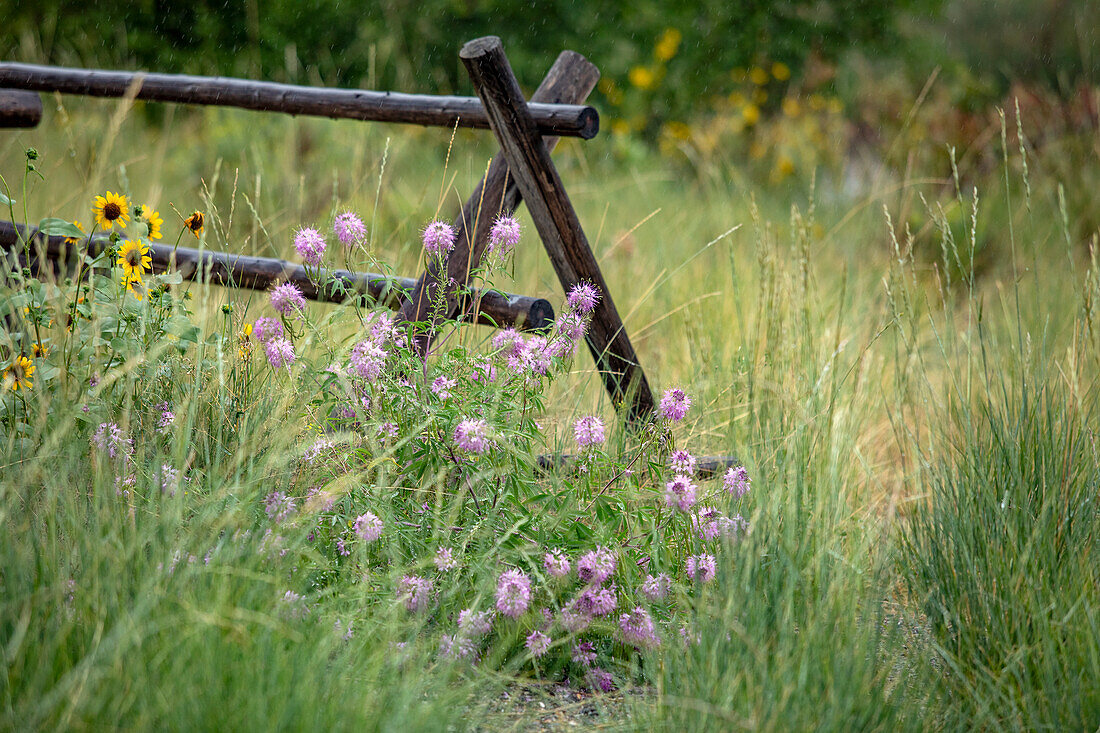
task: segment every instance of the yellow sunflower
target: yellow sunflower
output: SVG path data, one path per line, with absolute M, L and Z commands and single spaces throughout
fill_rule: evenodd
M 161 229 L 163 220 L 159 213 L 147 206 L 141 206 L 136 209 L 135 214 L 137 220 L 147 225 L 149 239 L 162 239 Z
M 188 230 L 197 238 L 199 238 L 203 230 L 204 224 L 204 217 L 202 213 L 196 210 L 190 217 L 186 219 L 184 223 Z
M 144 295 L 148 292 L 146 285 L 140 278 L 133 278 L 125 280 L 126 290 L 134 296 L 138 301 L 142 301 L 144 299 Z
M 128 283 L 135 280 L 140 282 L 145 271 L 151 268 L 151 258 L 148 254 L 150 248 L 139 240 L 126 240 L 119 253 L 117 264 L 123 268 L 123 280 Z
M 103 229 L 111 229 L 117 223 L 120 228 L 124 228 L 130 220 L 127 198 L 123 195 L 107 191 L 106 196 L 97 196 L 93 208 L 93 213 L 96 219 L 97 226 Z
M 65 239 L 65 244 L 70 245 L 74 245 L 78 243 L 78 239 L 74 237 L 70 237 Z M 73 221 L 72 224 L 82 232 L 87 233 L 83 226 L 77 221 Z
M 36 368 L 31 360 L 24 356 L 18 356 L 4 372 L 2 382 L 6 389 L 9 385 L 11 390 L 16 391 L 22 386 L 26 389 L 33 389 L 33 374 Z

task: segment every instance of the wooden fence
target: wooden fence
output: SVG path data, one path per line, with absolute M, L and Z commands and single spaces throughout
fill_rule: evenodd
M 458 214 L 456 246 L 441 267 L 431 266 L 415 280 L 332 270 L 337 288 L 318 288 L 300 267 L 281 260 L 177 248 L 174 265 L 187 277 L 230 286 L 264 289 L 280 281 L 295 281 L 308 297 L 333 303 L 364 296 L 398 309 L 405 322 L 428 324 L 413 341 L 425 353 L 443 319 L 468 318 L 498 326 L 519 324 L 543 329 L 554 316 L 547 300 L 493 292 L 467 292 L 467 277 L 483 260 L 495 211 L 485 212 L 482 202 L 502 202 L 502 214 L 511 214 L 524 200 L 564 290 L 587 280 L 602 292 L 586 340 L 613 403 L 634 423 L 653 412 L 653 395 L 610 292 L 550 154 L 561 135 L 590 139 L 599 131 L 597 110 L 583 104 L 599 79 L 598 69 L 578 53 L 563 51 L 529 102 L 524 99 L 498 37 L 488 36 L 468 43 L 459 51 L 478 98 L 448 97 L 307 87 L 224 78 L 87 70 L 0 62 L 0 127 L 34 127 L 42 117 L 37 91 L 221 106 L 348 119 L 491 129 L 501 147 L 486 175 Z M 72 248 L 63 238 L 37 236 L 46 256 L 57 262 L 72 256 Z M 0 246 L 10 249 L 21 233 L 13 222 L 0 223 Z M 157 244 L 150 248 L 157 268 L 169 268 L 170 248 Z M 441 312 L 432 312 L 432 303 L 445 303 Z

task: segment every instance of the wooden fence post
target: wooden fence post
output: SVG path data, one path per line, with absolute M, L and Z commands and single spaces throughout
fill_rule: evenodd
M 421 354 L 426 354 L 439 323 L 459 316 L 460 306 L 456 290 L 466 287 L 471 271 L 479 267 L 486 251 L 489 232 L 496 214 L 511 215 L 520 203 L 521 193 L 510 175 L 506 159 L 498 154 L 492 160 L 484 177 L 462 207 L 456 229 L 456 246 L 446 260 L 446 280 L 441 279 L 439 266 L 431 262 L 400 310 L 400 317 L 407 322 L 429 322 L 429 329 L 415 334 L 413 342 Z M 595 87 L 599 77 L 599 70 L 582 55 L 572 51 L 563 50 L 530 100 L 531 103 L 561 104 L 582 104 Z M 431 304 L 438 302 L 439 290 L 446 283 L 455 283 L 446 287 L 446 306 L 437 313 L 430 313 Z M 543 137 L 546 149 L 550 151 L 557 145 L 558 137 Z
M 498 37 L 488 36 L 468 42 L 459 53 L 489 117 L 489 124 L 498 141 L 561 283 L 565 291 L 581 281 L 590 281 L 600 290 L 601 298 L 593 314 L 587 340 L 605 384 L 617 408 L 629 402 L 627 417 L 630 422 L 636 422 L 651 413 L 654 407 L 653 395 L 576 214 L 527 106 Z
M 32 128 L 37 126 L 42 119 L 43 107 L 38 93 L 14 89 L 0 88 L 0 128 Z

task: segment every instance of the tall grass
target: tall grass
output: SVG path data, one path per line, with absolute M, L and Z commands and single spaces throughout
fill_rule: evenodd
M 1100 594 L 1096 494 L 1096 266 L 1070 237 L 1052 182 L 1020 179 L 1021 159 L 1005 154 L 1004 180 L 979 180 L 982 199 L 949 171 L 939 186 L 911 182 L 852 201 L 835 190 L 745 195 L 712 169 L 688 186 L 657 161 L 629 169 L 572 143 L 559 160 L 652 381 L 688 385 L 698 405 L 683 438 L 697 450 L 738 454 L 754 476 L 749 535 L 728 549 L 716 583 L 682 599 L 686 639 L 666 638 L 664 658 L 619 670 L 643 690 L 622 725 L 663 729 L 1090 729 L 1100 722 Z M 320 578 L 303 604 L 284 600 L 288 570 L 313 552 L 305 532 L 285 537 L 286 562 L 273 564 L 256 523 L 261 499 L 291 472 L 303 425 L 282 424 L 291 396 L 218 370 L 217 345 L 199 343 L 195 369 L 164 374 L 130 371 L 128 431 L 151 434 L 148 412 L 165 382 L 182 387 L 180 431 L 195 436 L 171 461 L 203 467 L 174 497 L 162 496 L 156 472 L 131 489 L 138 500 L 118 502 L 113 476 L 97 468 L 78 427 L 35 422 L 34 451 L 12 439 L 5 447 L 0 515 L 6 534 L 0 549 L 1 708 L 5 727 L 348 728 L 433 728 L 504 724 L 483 702 L 502 682 L 494 673 L 460 675 L 415 641 L 423 630 L 377 600 L 383 591 L 356 577 Z M 0 163 L 9 171 L 25 143 L 41 146 L 52 168 L 36 199 L 63 208 L 35 213 L 77 216 L 89 193 L 116 179 L 172 202 L 199 196 L 213 216 L 207 246 L 286 256 L 292 227 L 346 205 L 372 212 L 383 155 L 388 173 L 371 224 L 378 257 L 406 273 L 415 269 L 415 231 L 431 209 L 449 210 L 483 173 L 486 150 L 460 135 L 441 201 L 438 163 L 444 153 L 417 134 L 392 138 L 337 124 L 278 121 L 251 131 L 231 112 L 177 120 L 162 148 L 139 118 L 120 123 L 140 153 L 99 162 L 109 177 L 85 175 L 108 126 L 74 126 L 56 111 L 43 130 L 0 142 Z M 548 394 L 548 445 L 562 448 L 567 416 L 585 408 L 611 412 L 583 355 Z M 557 286 L 533 245 L 516 258 L 517 291 L 545 294 Z M 196 311 L 206 315 L 206 333 L 225 329 L 220 305 L 249 306 L 222 291 L 199 289 Z M 513 654 L 517 639 L 506 639 L 484 657 L 527 682 Z M 904 210 L 926 193 L 923 230 L 906 237 Z M 563 513 L 579 506 L 559 475 L 546 479 Z M 496 568 L 477 566 L 473 592 L 488 596 Z M 81 399 L 85 375 L 75 375 L 58 401 Z M 49 139 L 69 139 L 72 156 L 50 156 Z M 333 625 L 355 617 L 355 632 L 347 642 Z M 364 471 L 349 479 L 384 483 L 388 477 Z M 976 271 L 978 232 L 989 264 Z

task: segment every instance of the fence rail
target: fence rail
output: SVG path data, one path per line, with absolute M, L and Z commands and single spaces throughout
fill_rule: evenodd
M 187 280 L 257 290 L 266 290 L 280 283 L 290 282 L 298 286 L 306 298 L 319 302 L 344 303 L 365 295 L 373 302 L 392 309 L 399 308 L 402 300 L 416 285 L 416 279 L 370 273 L 360 273 L 337 269 L 324 271 L 326 285 L 319 285 L 302 266 L 281 259 L 250 256 L 153 243 L 149 248 L 153 272 L 165 272 L 173 266 Z M 544 299 L 492 290 L 470 290 L 464 297 L 468 318 L 481 324 L 502 327 L 514 326 L 527 330 L 546 329 L 554 319 L 553 306 Z M 21 241 L 31 241 L 32 260 L 38 253 L 47 260 L 62 265 L 75 262 L 84 245 L 61 236 L 44 236 L 32 228 L 0 220 L 0 249 L 13 253 Z M 88 253 L 94 257 L 102 252 L 108 241 L 107 235 L 99 234 L 88 241 Z
M 104 97 L 123 97 L 131 93 L 140 100 L 235 107 L 244 109 L 343 119 L 415 124 L 425 126 L 489 128 L 488 116 L 478 97 L 437 96 L 347 89 L 331 89 L 228 78 L 80 69 L 7 62 L 0 62 L 0 88 Z M 594 107 L 583 105 L 528 103 L 528 108 L 541 134 L 591 139 L 599 131 L 599 116 Z

